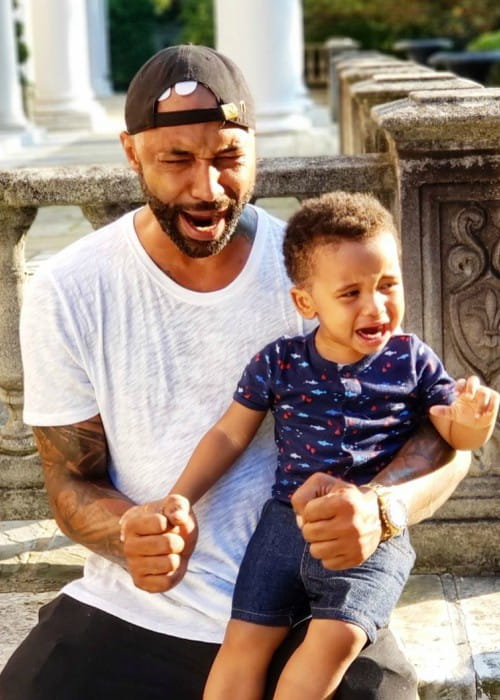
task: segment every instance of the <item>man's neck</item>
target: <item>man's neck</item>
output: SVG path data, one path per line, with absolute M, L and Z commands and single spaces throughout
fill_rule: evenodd
M 134 218 L 134 225 L 139 240 L 145 251 L 157 266 L 177 284 L 193 291 L 202 292 L 216 291 L 229 285 L 242 271 L 249 257 L 256 234 L 257 224 L 257 213 L 250 207 L 245 207 L 231 240 L 219 254 L 202 258 L 192 258 L 181 252 L 163 231 L 148 206 L 138 211 Z

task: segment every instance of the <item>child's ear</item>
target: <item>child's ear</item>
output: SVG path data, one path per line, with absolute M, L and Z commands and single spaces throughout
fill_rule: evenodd
M 291 296 L 294 304 L 301 316 L 307 319 L 313 319 L 316 315 L 316 309 L 312 298 L 308 291 L 302 288 L 297 287 L 293 287 L 290 291 Z

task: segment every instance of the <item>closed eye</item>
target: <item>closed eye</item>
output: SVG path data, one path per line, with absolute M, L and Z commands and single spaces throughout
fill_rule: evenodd
M 214 163 L 216 167 L 225 168 L 229 168 L 237 166 L 243 164 L 244 160 L 244 156 L 240 154 L 229 154 L 220 154 L 214 158 Z
M 359 290 L 354 289 L 352 290 L 348 290 L 340 294 L 340 298 L 352 299 L 357 297 L 359 294 Z
M 399 285 L 399 282 L 395 280 L 389 280 L 391 281 L 386 281 L 382 283 L 378 286 L 381 291 L 389 291 L 393 289 L 395 287 Z

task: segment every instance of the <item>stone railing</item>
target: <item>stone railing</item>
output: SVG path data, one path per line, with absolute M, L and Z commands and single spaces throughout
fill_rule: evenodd
M 455 377 L 473 373 L 500 390 L 500 89 L 487 89 L 471 81 L 386 56 L 351 52 L 335 59 L 335 83 L 330 87 L 335 95 L 344 155 L 334 158 L 264 159 L 259 162 L 256 199 L 272 197 L 303 197 L 337 188 L 375 192 L 393 212 L 401 232 L 407 304 L 405 329 L 418 333 L 442 356 L 448 369 Z M 141 194 L 134 174 L 122 167 L 77 168 L 0 171 L 0 310 L 0 396 L 8 416 L 0 434 L 0 517 L 30 518 L 48 512 L 38 463 L 29 431 L 22 423 L 22 378 L 17 327 L 25 273 L 23 255 L 24 241 L 39 206 L 76 204 L 96 227 L 141 202 Z M 452 570 L 463 573 L 499 571 L 500 553 L 497 544 L 500 533 L 500 430 L 488 445 L 475 454 L 471 474 L 433 520 L 414 528 L 413 539 L 418 553 L 417 568 L 429 571 Z

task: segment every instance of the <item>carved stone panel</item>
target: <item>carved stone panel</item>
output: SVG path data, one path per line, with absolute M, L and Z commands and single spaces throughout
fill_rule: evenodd
M 427 214 L 422 239 L 424 314 L 425 338 L 441 355 L 449 372 L 456 377 L 476 374 L 485 383 L 500 391 L 500 187 L 492 184 L 488 187 L 476 185 L 427 185 L 421 189 L 421 207 Z M 475 455 L 474 473 L 500 474 L 500 430 L 498 425 L 495 434 L 488 444 Z

